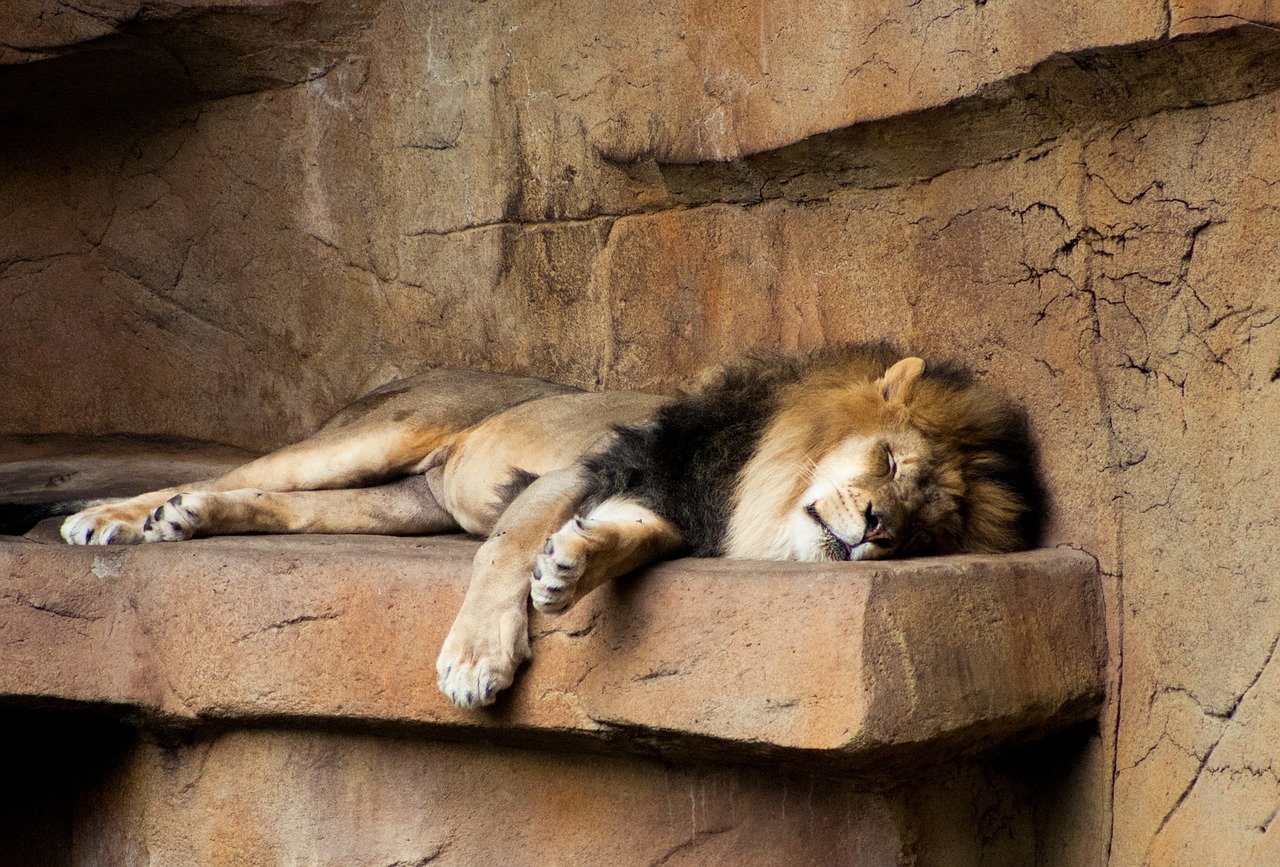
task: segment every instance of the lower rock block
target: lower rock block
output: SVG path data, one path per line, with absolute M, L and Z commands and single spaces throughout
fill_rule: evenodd
M 391 867 L 395 865 L 720 865 L 889 867 L 893 865 L 1020 867 L 1036 862 L 1034 789 L 1042 783 L 1043 769 L 1036 756 L 1018 757 L 1041 778 L 991 765 L 968 763 L 932 769 L 927 777 L 882 790 L 819 774 L 697 763 L 674 763 L 614 753 L 535 750 L 333 730 L 283 727 L 232 729 L 160 738 L 131 734 L 127 727 L 60 713 L 10 711 L 7 729 L 40 754 L 26 753 L 8 767 L 0 800 L 0 864 L 27 867 L 62 865 L 322 865 L 326 867 Z
M 463 538 L 276 537 L 226 538 L 119 548 L 81 548 L 43 543 L 33 538 L 0 538 L 0 716 L 27 748 L 0 795 L 0 828 L 22 864 L 475 864 L 1026 864 L 1034 857 L 1033 770 L 981 755 L 990 748 L 1042 738 L 1095 715 L 1102 697 L 1103 635 L 1096 563 L 1068 548 L 1005 556 L 823 565 L 712 560 L 672 560 L 595 591 L 564 616 L 532 618 L 534 658 L 498 705 L 481 713 L 456 710 L 435 689 L 434 658 L 464 593 L 477 543 Z

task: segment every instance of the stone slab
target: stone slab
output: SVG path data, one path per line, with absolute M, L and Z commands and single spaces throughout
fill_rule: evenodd
M 0 502 L 17 504 L 109 496 L 127 496 L 220 475 L 258 456 L 254 452 L 192 439 L 113 435 L 93 437 L 45 434 L 0 436 Z M 57 537 L 51 533 L 46 538 L 51 541 Z
M 594 593 L 565 616 L 533 618 L 534 658 L 509 696 L 485 713 L 455 710 L 435 688 L 434 659 L 464 592 L 476 543 L 459 537 L 404 539 L 335 536 L 226 538 L 124 548 L 77 548 L 8 537 L 0 545 L 0 696 L 11 705 L 102 705 L 121 709 L 145 725 L 181 726 L 210 721 L 308 720 L 358 725 L 427 727 L 462 738 L 482 732 L 510 743 L 545 743 L 567 737 L 621 742 L 637 749 L 731 759 L 773 758 L 852 770 L 973 751 L 1012 738 L 1038 735 L 1092 716 L 1101 702 L 1103 642 L 1095 563 L 1066 548 L 1001 557 L 939 558 L 898 563 L 813 565 L 689 559 L 664 563 Z

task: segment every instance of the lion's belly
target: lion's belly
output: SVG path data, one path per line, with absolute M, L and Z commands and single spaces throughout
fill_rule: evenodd
M 540 475 L 575 464 L 585 455 L 606 446 L 615 426 L 639 424 L 648 419 L 664 399 L 656 396 L 629 392 L 563 394 L 531 401 L 491 417 L 463 435 L 444 464 L 440 496 L 443 505 L 465 531 L 487 535 L 504 509 L 499 489 L 511 482 L 517 471 Z

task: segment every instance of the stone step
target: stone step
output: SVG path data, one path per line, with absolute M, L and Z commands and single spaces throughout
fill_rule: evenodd
M 271 722 L 423 729 L 440 736 L 532 745 L 608 743 L 673 757 L 738 761 L 771 761 L 848 773 L 930 762 L 1046 734 L 1094 715 L 1103 697 L 1104 634 L 1096 563 L 1067 547 L 1002 556 L 940 557 L 882 563 L 811 564 L 697 559 L 666 561 L 597 590 L 564 615 L 532 615 L 533 660 L 493 709 L 456 710 L 435 687 L 435 657 L 465 593 L 477 541 L 463 537 L 252 536 L 109 548 L 63 546 L 52 518 L 23 537 L 0 537 L 0 704 L 110 709 L 146 729 Z M 12 492 L 54 491 L 57 497 L 103 496 L 138 482 L 121 468 L 137 465 L 160 484 L 222 471 L 244 457 L 219 446 L 145 439 L 55 437 L 0 440 L 0 481 Z
M 434 658 L 464 594 L 476 542 L 460 537 L 425 538 L 260 536 L 110 548 L 82 548 L 6 536 L 0 543 L 0 701 L 16 705 L 112 707 L 144 728 L 271 721 L 424 728 L 451 739 L 479 734 L 489 741 L 535 745 L 602 740 L 667 755 L 737 761 L 763 759 L 851 772 L 971 753 L 1009 740 L 1041 735 L 1094 715 L 1102 697 L 1103 633 L 1095 563 L 1068 548 L 1004 556 L 945 557 L 892 563 L 808 564 L 685 559 L 667 562 L 598 590 L 562 616 L 532 618 L 534 658 L 496 708 L 478 712 L 456 710 L 435 688 Z

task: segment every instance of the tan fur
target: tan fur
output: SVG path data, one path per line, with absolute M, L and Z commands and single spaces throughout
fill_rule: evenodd
M 663 399 L 631 392 L 567 393 L 532 401 L 491 416 L 456 438 L 444 464 L 441 503 L 466 531 L 484 535 L 491 531 L 504 506 L 496 500 L 493 491 L 508 480 L 514 467 L 539 475 L 577 463 L 582 457 L 606 446 L 614 425 L 636 424 L 648 418 Z
M 727 557 L 787 559 L 871 559 L 910 553 L 913 547 L 938 551 L 1008 551 L 1020 547 L 1019 520 L 1028 507 L 1007 488 L 983 480 L 966 482 L 965 462 L 973 459 L 967 438 L 975 420 L 994 418 L 1004 409 L 997 396 L 982 388 L 957 388 L 924 377 L 924 361 L 906 357 L 877 377 L 863 360 L 818 371 L 784 390 L 781 404 L 739 480 L 725 545 Z
M 475 556 L 470 586 L 437 661 L 440 689 L 461 708 L 490 704 L 529 655 L 527 602 L 548 614 L 563 610 L 597 585 L 684 546 L 680 528 L 637 501 L 612 497 L 579 516 L 589 485 L 583 460 L 615 442 L 614 427 L 644 424 L 660 408 L 663 398 L 623 392 L 590 394 L 540 380 L 464 371 L 435 371 L 383 387 L 338 413 L 313 436 L 212 479 L 87 509 L 65 520 L 62 533 L 69 543 L 94 544 L 177 540 L 229 532 L 426 534 L 461 529 L 487 537 Z M 965 490 L 962 420 L 985 412 L 985 392 L 956 394 L 923 377 L 924 362 L 909 357 L 883 370 L 869 357 L 855 356 L 838 365 L 818 366 L 780 392 L 776 410 L 738 479 L 723 548 L 730 557 L 770 559 L 857 559 L 891 554 L 887 534 L 908 516 L 948 540 L 971 534 L 975 549 L 1006 550 L 1017 543 L 1011 525 L 1023 507 L 1002 489 Z M 501 495 L 517 470 L 538 476 L 513 499 Z M 967 525 L 959 526 L 959 498 L 968 505 Z
M 461 530 L 455 518 L 442 508 L 431 489 L 438 488 L 441 473 L 438 468 L 426 474 L 411 475 L 386 484 L 354 489 L 279 492 L 248 489 L 219 492 L 184 492 L 167 500 L 153 512 L 154 534 L 143 533 L 148 541 L 171 541 L 203 535 L 225 535 L 249 533 L 327 533 L 336 532 L 395 535 L 422 535 Z
M 803 493 L 822 460 L 844 443 L 891 433 L 906 435 L 909 429 L 902 401 L 925 367 L 921 359 L 911 358 L 899 362 L 878 379 L 869 364 L 824 371 L 799 381 L 784 392 L 781 407 L 764 434 L 739 483 L 725 547 L 728 557 L 747 559 L 823 559 L 815 549 L 797 550 L 795 527 Z M 867 479 L 855 493 L 863 500 L 879 499 L 877 486 L 889 480 Z
M 489 704 L 528 654 L 526 607 L 534 559 L 548 538 L 572 517 L 582 497 L 578 461 L 609 443 L 614 426 L 641 423 L 662 403 L 662 397 L 622 392 L 588 394 L 544 381 L 465 371 L 436 371 L 382 388 L 339 412 L 312 437 L 248 463 L 222 476 L 90 508 L 65 520 L 63 538 L 77 544 L 113 544 L 179 540 L 200 536 L 251 532 L 426 534 L 460 529 L 489 537 L 477 554 L 469 591 L 439 657 L 441 688 L 461 707 Z M 541 476 L 508 507 L 497 495 L 517 469 Z M 601 581 L 603 559 L 585 584 Z M 647 560 L 663 552 L 649 545 Z
M 490 704 L 513 680 L 517 667 L 530 656 L 527 609 L 533 560 L 547 538 L 574 514 L 581 499 L 585 480 L 576 466 L 542 475 L 501 515 L 474 558 L 472 576 L 464 601 L 438 656 L 437 669 L 440 689 L 459 707 L 476 707 Z
M 678 549 L 683 540 L 678 528 L 651 510 L 635 502 L 610 499 L 588 513 L 568 521 L 550 537 L 543 552 L 535 559 L 531 595 L 535 608 L 545 613 L 555 613 L 565 610 L 577 599 L 603 583 Z
M 195 520 L 191 534 L 147 535 L 146 524 L 173 496 L 189 492 L 220 493 L 247 489 L 272 492 L 364 489 L 441 465 L 462 436 L 491 417 L 531 401 L 575 394 L 573 389 L 540 380 L 468 371 L 439 370 L 393 383 L 344 408 L 311 437 L 250 462 L 218 478 L 191 483 L 88 509 L 66 520 L 62 533 L 67 542 L 82 544 L 134 543 L 228 532 Z M 327 518 L 293 529 L 287 515 L 274 513 L 273 506 L 290 502 L 276 497 L 251 512 L 262 524 L 242 523 L 235 532 L 240 532 L 311 532 L 368 532 L 365 522 L 347 523 L 347 509 L 331 509 Z M 583 414 L 584 427 L 606 430 L 616 420 L 607 416 L 610 405 L 598 406 L 598 420 L 590 411 Z M 504 483 L 516 463 L 502 464 L 499 453 L 485 475 Z M 510 458 L 517 461 L 526 443 L 516 439 L 511 445 Z

